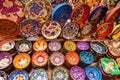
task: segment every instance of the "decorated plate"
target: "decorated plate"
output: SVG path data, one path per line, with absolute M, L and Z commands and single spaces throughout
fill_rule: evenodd
M 78 43 L 77 41 L 76 47 L 77 45 L 77 49 L 81 51 L 85 50 L 89 50 L 90 46 L 91 45 L 87 42 L 83 41 L 79 41 Z
M 35 0 L 31 1 L 27 4 L 25 6 L 25 17 L 30 19 L 34 19 L 40 22 L 41 23 L 42 23 L 46 22 L 49 18 L 51 13 L 51 7 L 48 1 L 44 0 L 36 0 L 34 1 Z
M 68 70 L 66 68 L 62 67 L 56 67 L 53 71 L 52 76 L 52 80 L 69 80 L 68 77 L 69 77 L 68 74 Z
M 29 78 L 27 72 L 26 72 L 23 70 L 16 70 L 12 72 L 9 77 L 8 80 L 29 80 Z
M 11 65 L 12 61 L 12 55 L 9 53 L 5 52 L 1 52 L 0 55 L 0 69 L 4 69 Z
M 11 38 L 16 36 L 17 34 L 18 36 L 19 31 L 18 24 L 17 23 L 7 19 L 0 19 L 0 37 L 3 38 Z
M 98 68 L 94 66 L 89 66 L 85 68 L 85 70 L 86 76 L 88 80 L 101 80 L 102 78 L 102 74 Z
M 106 7 L 101 6 L 97 7 L 97 8 L 93 10 L 89 16 L 88 21 L 90 21 L 90 23 L 92 23 L 96 24 L 100 23 L 100 22 L 104 17 L 106 14 L 108 10 L 108 8 Z
M 92 55 L 93 54 L 87 51 L 82 51 L 81 53 L 80 51 L 79 57 L 80 55 L 80 60 L 81 64 L 84 63 L 82 64 L 88 65 L 92 63 L 93 63 L 94 59 L 94 56 Z
M 0 71 L 0 80 L 7 80 L 7 75 L 4 71 Z
M 115 60 L 111 58 L 110 59 L 108 58 L 101 58 L 100 61 L 101 62 L 101 66 L 104 72 L 108 74 L 115 75 L 119 75 L 120 73 L 120 72 L 119 68 Z
M 21 40 L 17 42 L 16 45 L 16 49 L 20 52 L 26 52 L 30 51 L 32 47 L 32 43 L 30 41 L 26 40 Z
M 8 51 L 14 48 L 15 44 L 15 42 L 11 39 L 6 39 L 0 42 L 0 51 Z
M 83 24 L 87 19 L 89 15 L 90 9 L 88 5 L 86 4 L 81 4 L 83 5 L 79 4 L 72 10 L 72 12 L 70 18 L 72 22 L 77 22 L 79 24 Z
M 60 50 L 62 46 L 60 42 L 56 41 L 53 41 L 49 42 L 48 46 L 49 50 L 54 51 L 59 51 Z
M 114 7 L 116 8 L 112 8 L 107 14 L 105 18 L 105 22 L 107 22 L 114 23 L 117 19 L 118 15 L 119 17 L 120 11 L 120 7 Z
M 69 23 L 63 26 L 62 31 L 63 37 L 66 39 L 72 39 L 76 37 L 79 31 L 80 26 L 76 23 L 72 23 L 74 22 L 70 23 Z
M 74 80 L 85 80 L 85 76 L 86 78 L 85 74 L 84 69 L 80 68 L 82 67 L 76 66 L 72 66 L 74 67 L 70 68 L 69 74 L 71 79 Z
M 20 22 L 24 17 L 24 7 L 22 3 L 18 0 L 0 0 L 0 19 L 4 19 L 3 18 L 12 20 L 16 22 Z
M 48 72 L 47 74 L 46 70 L 45 70 L 41 68 L 39 69 L 34 69 L 30 76 L 30 80 L 48 80 Z
M 60 35 L 61 31 L 61 25 L 56 21 L 47 21 L 47 22 L 43 24 L 42 29 L 41 31 L 43 36 L 48 39 L 54 39 L 58 37 Z
M 113 24 L 111 23 L 103 23 L 101 24 L 97 27 L 96 34 L 98 38 L 104 38 L 108 36 L 112 31 L 113 27 Z
M 61 24 L 64 24 L 69 18 L 72 11 L 72 8 L 69 4 L 65 3 L 61 3 L 63 4 L 58 4 L 53 10 L 51 15 L 51 19 L 54 20 L 55 20 Z
M 75 42 L 68 40 L 66 42 L 65 40 L 63 47 L 64 45 L 64 48 L 68 51 L 75 51 L 76 50 L 76 46 Z
M 32 63 L 36 66 L 41 66 L 39 67 L 44 66 L 47 64 L 48 60 L 48 54 L 47 53 L 42 51 L 38 51 L 38 52 L 33 53 L 32 58 Z
M 63 53 L 59 52 L 53 52 L 50 56 L 50 60 L 53 65 L 58 66 L 62 65 L 65 61 L 65 57 L 64 57 Z
M 27 67 L 30 63 L 30 56 L 28 54 L 24 53 L 21 53 L 19 54 L 14 57 L 13 64 L 15 68 L 19 69 L 23 69 Z
M 101 42 L 97 41 L 94 41 L 90 43 L 90 45 L 92 53 L 99 54 L 101 55 L 106 54 L 107 50 L 106 46 Z
M 47 42 L 45 40 L 42 40 L 34 42 L 33 47 L 34 50 L 37 51 L 43 51 L 47 49 Z
M 39 33 L 40 35 L 41 25 L 38 21 L 30 19 L 26 19 L 22 21 L 19 25 L 21 34 L 25 37 L 29 37 L 28 38 L 30 37 L 37 36 Z
M 82 28 L 81 27 L 80 33 L 81 31 L 81 36 L 84 38 L 91 37 L 89 36 L 93 35 L 93 33 L 95 33 L 97 25 L 95 24 L 89 23 L 91 22 L 86 21 Z
M 73 51 L 70 51 L 66 53 L 65 57 L 66 61 L 66 65 L 69 67 L 73 66 L 78 64 L 80 60 L 78 53 Z
M 120 38 L 120 24 L 119 24 L 115 26 L 114 27 L 111 33 L 112 35 L 112 37 L 113 39 Z

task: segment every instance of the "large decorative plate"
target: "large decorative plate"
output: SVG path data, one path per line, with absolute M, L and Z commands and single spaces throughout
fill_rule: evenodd
M 24 17 L 24 7 L 22 3 L 18 0 L 0 0 L 0 19 L 3 19 L 4 18 L 12 20 L 16 22 L 20 22 Z
M 38 51 L 38 52 L 33 53 L 32 58 L 32 63 L 37 67 L 41 67 L 46 65 L 48 61 L 48 54 L 47 53 L 42 51 Z
M 74 67 L 70 68 L 69 74 L 71 79 L 74 80 L 85 80 L 85 76 L 86 78 L 85 74 L 84 69 L 80 68 L 82 67 L 76 66 L 72 66 Z
M 0 51 L 8 51 L 14 48 L 15 44 L 16 43 L 12 40 L 10 39 L 6 39 L 0 42 Z
M 98 7 L 92 11 L 88 19 L 88 21 L 90 21 L 92 23 L 96 24 L 100 23 L 100 22 L 104 17 L 106 14 L 108 10 L 108 8 L 106 7 L 100 6 Z
M 19 54 L 14 57 L 13 64 L 15 68 L 19 69 L 23 69 L 27 67 L 28 67 L 29 63 L 30 65 L 31 58 L 30 60 L 30 55 L 29 55 L 25 53 L 21 53 Z
M 48 39 L 54 39 L 58 37 L 60 35 L 61 31 L 61 25 L 56 21 L 47 21 L 47 22 L 43 24 L 41 31 L 43 36 Z
M 54 20 L 55 20 L 61 24 L 64 24 L 69 18 L 72 11 L 72 7 L 70 5 L 66 3 L 64 3 L 57 5 L 53 10 L 51 15 L 51 19 Z
M 39 69 L 34 69 L 30 76 L 30 80 L 48 80 L 48 75 L 47 71 L 41 68 Z
M 95 33 L 97 26 L 97 24 L 93 24 L 87 21 L 86 21 L 80 31 L 81 33 L 80 34 L 82 38 L 87 38 L 91 36 Z
M 18 36 L 19 31 L 18 24 L 10 20 L 6 19 L 0 19 L 0 38 L 11 38 L 16 36 L 17 34 Z
M 12 72 L 9 77 L 8 80 L 29 80 L 29 78 L 27 72 L 23 70 L 16 70 Z
M 0 69 L 4 69 L 11 65 L 12 61 L 12 55 L 9 53 L 5 52 L 1 52 L 0 55 Z
M 117 19 L 117 18 L 120 14 L 120 7 L 114 7 L 116 8 L 112 8 L 111 11 L 110 9 L 105 18 L 105 22 L 107 22 L 114 23 Z
M 111 33 L 113 28 L 113 24 L 111 23 L 103 23 L 101 24 L 97 27 L 96 34 L 99 39 L 101 38 L 105 38 L 106 37 Z
M 76 23 L 72 22 L 73 23 L 69 23 L 63 26 L 62 31 L 63 37 L 66 39 L 74 39 L 76 37 L 79 32 L 79 30 L 80 26 Z
M 40 35 L 41 25 L 38 21 L 30 19 L 26 19 L 22 21 L 19 25 L 21 34 L 25 37 L 29 38 L 30 37 L 37 36 L 39 33 Z
M 85 68 L 85 70 L 86 76 L 88 80 L 101 80 L 102 78 L 102 74 L 98 68 L 93 66 L 89 66 Z
M 46 22 L 49 18 L 51 13 L 51 7 L 49 3 L 50 2 L 48 2 L 45 0 L 35 0 L 31 1 L 25 5 L 25 17 L 28 18 L 37 20 L 41 23 L 42 23 Z
M 65 61 L 65 58 L 63 53 L 59 52 L 53 52 L 50 56 L 50 60 L 53 65 L 58 66 L 62 65 Z
M 83 5 L 79 4 L 72 10 L 72 12 L 70 18 L 72 22 L 77 22 L 79 24 L 83 24 L 87 19 L 89 15 L 90 9 L 88 5 L 86 4 L 81 4 Z

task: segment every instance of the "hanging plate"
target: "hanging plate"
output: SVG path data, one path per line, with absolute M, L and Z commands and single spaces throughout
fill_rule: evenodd
M 103 23 L 101 24 L 97 27 L 96 34 L 99 39 L 102 38 L 104 38 L 108 36 L 111 32 L 113 28 L 113 24 L 111 23 Z
M 73 23 L 69 23 L 63 26 L 62 31 L 63 37 L 66 39 L 74 39 L 76 37 L 79 32 L 79 30 L 80 26 L 76 23 L 72 22 Z
M 0 0 L 0 19 L 3 19 L 4 18 L 12 20 L 16 22 L 20 22 L 24 17 L 24 7 L 22 3 L 18 0 Z
M 10 20 L 6 19 L 0 19 L 0 37 L 3 38 L 11 38 L 16 36 L 17 34 L 18 36 L 19 31 L 18 24 Z
M 51 19 L 54 20 L 55 20 L 61 24 L 64 24 L 69 18 L 72 11 L 72 7 L 70 5 L 66 3 L 64 3 L 57 5 L 53 10 L 51 15 Z
M 41 31 L 43 36 L 48 39 L 54 39 L 58 37 L 60 35 L 61 31 L 61 25 L 56 21 L 47 21 L 47 22 L 43 24 Z
M 90 9 L 88 5 L 86 4 L 81 4 L 83 5 L 79 4 L 72 10 L 72 12 L 70 18 L 72 22 L 77 22 L 79 24 L 83 24 L 87 19 L 89 15 Z
M 25 37 L 28 37 L 26 38 L 37 36 L 39 33 L 40 35 L 41 25 L 38 21 L 30 19 L 26 19 L 22 21 L 19 25 L 21 34 Z
M 100 23 L 100 22 L 104 17 L 106 14 L 108 10 L 108 8 L 106 7 L 100 6 L 98 7 L 92 11 L 88 19 L 88 22 L 89 20 L 91 24 L 92 23 L 96 24 Z
M 45 0 L 34 0 L 32 1 L 31 1 L 25 5 L 25 17 L 30 19 L 34 19 L 40 22 L 40 23 L 44 23 L 45 22 L 49 19 L 51 12 L 51 7 L 49 3 L 50 2 L 48 2 Z
M 114 23 L 117 19 L 120 14 L 120 7 L 116 7 L 114 8 L 113 8 L 110 10 L 109 11 L 105 18 L 105 22 L 107 22 Z

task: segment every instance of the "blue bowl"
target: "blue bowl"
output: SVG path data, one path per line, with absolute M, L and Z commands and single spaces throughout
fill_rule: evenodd
M 85 68 L 86 78 L 86 80 L 101 80 L 102 79 L 102 75 L 100 71 L 97 67 L 93 66 L 89 66 Z
M 64 24 L 69 18 L 72 11 L 72 6 L 68 5 L 70 4 L 64 3 L 60 3 L 62 4 L 58 4 L 53 10 L 51 15 L 51 19 L 54 20 L 55 20 L 61 24 Z
M 94 58 L 94 57 L 90 52 L 86 51 L 82 51 L 82 53 L 81 51 L 79 55 L 80 57 L 80 64 L 86 65 L 86 66 L 91 64 L 92 62 L 93 64 Z

